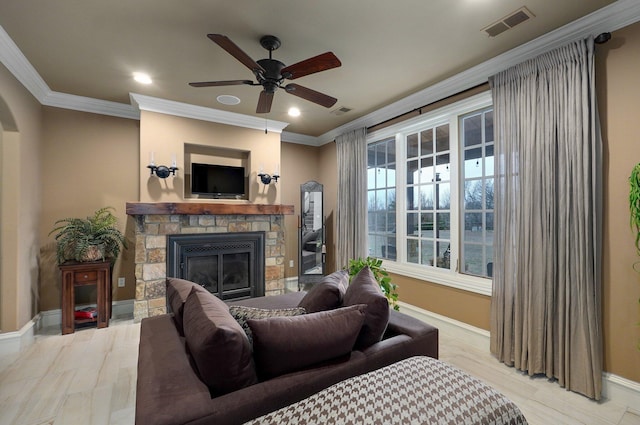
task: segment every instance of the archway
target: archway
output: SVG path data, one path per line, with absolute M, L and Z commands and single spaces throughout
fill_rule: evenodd
M 6 218 L 6 211 L 9 205 L 8 198 L 12 196 L 11 190 L 7 187 L 6 182 L 10 181 L 9 176 L 11 171 L 11 167 L 7 165 L 11 158 L 9 154 L 14 148 L 10 145 L 17 140 L 17 126 L 14 117 L 4 99 L 0 96 L 0 183 L 0 224 L 4 224 Z M 17 325 L 15 317 L 15 306 L 11 307 L 13 298 L 10 294 L 15 293 L 15 279 L 11 279 L 10 275 L 12 268 L 7 266 L 9 254 L 8 253 L 9 245 L 8 241 L 17 235 L 17 229 L 11 229 L 4 225 L 0 225 L 0 332 L 13 330 Z

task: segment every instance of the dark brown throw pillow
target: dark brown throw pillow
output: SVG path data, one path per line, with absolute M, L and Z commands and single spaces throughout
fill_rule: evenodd
M 298 305 L 306 310 L 307 313 L 311 313 L 329 310 L 337 308 L 342 305 L 343 297 L 346 291 L 348 284 L 348 273 L 344 270 L 339 270 L 325 277 L 318 283 L 313 285 Z
M 194 290 L 187 299 L 184 306 L 183 322 L 187 347 L 193 358 L 198 370 L 201 379 L 216 396 L 228 393 L 256 383 L 257 379 L 252 356 L 252 350 L 246 335 L 241 327 L 230 314 L 227 305 L 212 294 Z
M 367 304 L 365 320 L 355 345 L 355 349 L 364 349 L 381 340 L 387 326 L 389 318 L 389 305 L 387 300 L 369 267 L 364 267 L 352 280 L 344 296 L 343 305 L 347 306 L 361 304 Z
M 251 307 L 240 305 L 231 305 L 229 308 L 229 312 L 236 321 L 238 322 L 245 332 L 251 344 L 253 342 L 251 330 L 247 322 L 251 319 L 260 319 L 274 317 L 287 317 L 301 315 L 306 313 L 305 309 L 300 307 L 280 309 L 268 309 Z
M 180 336 L 184 336 L 183 323 L 183 307 L 186 300 L 192 290 L 208 292 L 205 288 L 191 281 L 171 277 L 166 278 L 166 291 L 167 301 L 174 315 L 174 320 Z
M 254 358 L 256 363 L 256 368 L 261 379 L 267 379 L 347 355 L 351 352 L 363 322 L 366 306 L 360 305 L 291 317 L 275 317 L 264 319 L 249 319 L 248 323 L 253 333 Z

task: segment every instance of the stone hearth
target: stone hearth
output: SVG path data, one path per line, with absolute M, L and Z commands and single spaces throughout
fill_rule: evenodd
M 276 295 L 284 292 L 284 262 L 285 256 L 284 215 L 293 214 L 293 206 L 280 205 L 181 203 L 127 203 L 126 212 L 135 218 L 135 259 L 136 293 L 134 304 L 134 319 L 137 323 L 143 318 L 166 313 L 166 259 L 167 235 L 180 234 L 250 232 L 265 232 L 265 295 Z

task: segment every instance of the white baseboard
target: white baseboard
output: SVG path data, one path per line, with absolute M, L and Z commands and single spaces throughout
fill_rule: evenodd
M 437 327 L 441 333 L 446 333 L 454 337 L 462 339 L 479 349 L 489 351 L 490 341 L 490 332 L 447 317 L 420 308 L 403 302 L 399 302 L 401 312 L 416 318 Z M 637 412 L 640 405 L 640 383 L 624 378 L 608 372 L 603 372 L 602 391 L 602 397 L 625 407 L 630 411 Z
M 633 381 L 627 379 L 608 372 L 603 372 L 603 397 L 604 397 L 619 404 L 626 405 L 627 409 L 640 416 L 640 383 Z
M 19 331 L 0 333 L 0 356 L 4 355 L 17 353 L 28 347 L 34 340 L 36 325 L 40 318 L 40 315 L 36 315 L 35 317 L 22 327 Z
M 0 333 L 0 356 L 8 354 L 18 353 L 28 347 L 34 340 L 36 331 L 40 329 L 52 326 L 61 326 L 61 309 L 42 311 L 21 328 L 19 331 Z M 129 315 L 133 316 L 133 300 L 112 301 L 112 316 L 115 317 Z M 78 305 L 76 306 L 82 308 L 96 305 Z
M 438 328 L 440 332 L 445 332 L 449 335 L 465 341 L 482 350 L 489 351 L 490 341 L 490 335 L 489 331 L 479 328 L 470 325 L 423 309 L 400 301 L 399 304 L 401 312 L 416 318 L 432 325 Z
M 296 277 L 287 277 L 289 278 L 285 278 L 285 292 L 297 292 L 298 290 L 298 278 Z

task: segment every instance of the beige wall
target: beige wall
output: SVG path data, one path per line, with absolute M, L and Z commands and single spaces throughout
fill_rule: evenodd
M 453 318 L 459 321 L 484 329 L 489 329 L 489 313 L 491 298 L 478 294 L 424 281 L 418 281 L 409 277 L 392 274 L 392 281 L 399 286 L 398 291 L 400 301 L 416 306 L 434 313 Z
M 139 121 L 55 108 L 45 107 L 43 119 L 43 130 L 44 142 L 42 148 L 43 157 L 41 186 L 43 208 L 39 226 L 42 245 L 40 252 L 40 311 L 60 309 L 60 290 L 61 280 L 55 256 L 55 238 L 48 235 L 57 220 L 69 217 L 87 217 L 101 207 L 112 206 L 119 221 L 119 226 L 128 241 L 128 249 L 123 250 L 114 267 L 112 279 L 113 285 L 113 300 L 123 300 L 135 298 L 134 257 L 134 231 L 133 222 L 125 213 L 125 202 L 137 200 L 139 191 Z M 79 302 L 88 302 L 96 296 L 90 293 L 79 293 Z M 117 288 L 117 277 L 125 277 L 125 288 Z
M 265 172 L 271 174 L 280 163 L 280 134 L 271 132 L 265 134 L 264 130 L 256 130 L 150 112 L 142 111 L 140 123 L 139 178 L 141 202 L 186 202 L 184 189 L 186 172 L 184 156 L 185 144 L 217 148 L 223 148 L 250 153 L 248 162 L 249 184 L 249 202 L 260 204 L 280 204 L 281 191 L 277 184 L 265 185 L 259 182 L 257 175 L 262 165 Z M 155 152 L 155 165 L 170 165 L 173 154 L 177 156 L 178 176 L 162 179 L 150 177 L 148 168 L 150 152 Z
M 337 165 L 335 143 L 329 143 L 319 147 L 315 147 L 283 142 L 281 147 L 283 171 L 282 188 L 282 203 L 294 205 L 296 215 L 285 217 L 286 244 L 285 277 L 298 277 L 298 241 L 300 206 L 300 185 L 306 181 L 314 180 L 324 185 L 323 199 L 324 203 L 324 215 L 326 219 L 327 250 L 326 261 L 326 269 L 328 273 L 335 271 L 335 228 L 334 213 L 337 196 Z M 294 267 L 289 267 L 290 261 L 294 261 Z
M 318 181 L 319 160 L 318 153 L 319 148 L 310 146 L 290 143 L 282 143 L 281 147 L 282 169 L 282 180 L 279 184 L 282 192 L 282 204 L 294 205 L 295 214 L 291 216 L 285 216 L 285 244 L 286 248 L 285 263 L 285 278 L 298 277 L 298 239 L 300 208 L 300 185 L 307 181 L 314 180 Z M 294 267 L 289 267 L 290 261 L 294 261 Z
M 0 201 L 0 328 L 2 332 L 20 330 L 37 312 L 37 305 L 38 290 L 37 286 L 38 268 L 37 258 L 38 246 L 38 223 L 41 202 L 40 198 L 41 190 L 40 184 L 41 162 L 40 150 L 41 142 L 41 106 L 29 93 L 8 71 L 4 66 L 0 65 L 0 150 L 0 176 L 1 180 Z
M 640 22 L 616 32 L 608 43 L 597 48 L 598 96 L 604 143 L 604 183 L 603 306 L 604 312 L 605 370 L 640 383 L 640 325 L 640 310 L 638 301 L 640 297 L 640 273 L 633 271 L 632 264 L 640 260 L 634 250 L 634 235 L 630 228 L 628 196 L 629 190 L 629 177 L 632 167 L 640 161 L 640 136 L 638 132 L 638 121 L 640 116 L 640 31 Z

